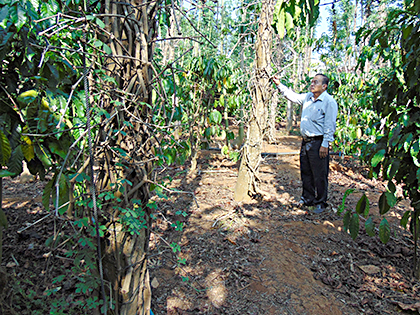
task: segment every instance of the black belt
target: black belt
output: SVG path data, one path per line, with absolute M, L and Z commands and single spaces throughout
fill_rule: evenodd
M 323 140 L 323 136 L 321 134 L 320 136 L 316 136 L 310 137 L 306 136 L 302 136 L 303 141 L 305 142 L 309 142 L 317 140 Z

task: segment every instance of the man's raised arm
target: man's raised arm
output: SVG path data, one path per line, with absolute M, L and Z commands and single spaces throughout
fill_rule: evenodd
M 275 76 L 273 77 L 273 81 L 284 97 L 292 102 L 302 105 L 303 102 L 306 96 L 306 93 L 302 94 L 299 94 L 295 92 L 286 86 L 281 83 L 279 79 Z

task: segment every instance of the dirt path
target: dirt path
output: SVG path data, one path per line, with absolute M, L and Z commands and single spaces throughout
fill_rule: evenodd
M 168 193 L 168 199 L 153 197 L 158 206 L 151 236 L 149 269 L 153 293 L 152 309 L 154 314 L 227 314 L 231 315 L 254 314 L 308 314 L 312 315 L 363 314 L 411 314 L 406 309 L 416 309 L 420 293 L 420 283 L 410 277 L 413 249 L 409 234 L 396 226 L 407 204 L 398 205 L 391 213 L 393 239 L 385 246 L 376 238 L 367 237 L 362 227 L 359 238 L 354 242 L 342 229 L 342 218 L 335 213 L 342 200 L 343 193 L 349 188 L 356 188 L 356 193 L 348 198 L 347 207 L 352 209 L 363 192 L 369 196 L 375 221 L 379 222 L 376 199 L 385 188 L 380 181 L 366 179 L 363 175 L 365 171 L 358 163 L 345 160 L 336 160 L 331 162 L 329 208 L 327 212 L 315 215 L 294 206 L 302 193 L 299 175 L 298 155 L 266 156 L 260 168 L 261 189 L 271 196 L 269 200 L 244 204 L 233 202 L 233 194 L 239 165 L 212 151 L 202 152 L 196 176 L 186 178 L 186 167 L 173 167 L 158 170 L 161 178 L 171 188 L 194 193 L 195 199 L 188 193 Z M 42 208 L 41 201 L 43 182 L 21 183 L 17 180 L 6 180 L 4 184 L 4 198 L 3 203 L 10 225 L 4 236 L 4 249 L 2 266 L 14 279 L 3 293 L 5 304 L 0 310 L 19 310 L 7 314 L 32 314 L 35 309 L 42 309 L 40 296 L 51 286 L 52 278 L 64 273 L 72 267 L 72 261 L 59 251 L 55 257 L 49 256 L 50 248 L 44 246 L 57 224 Z M 299 139 L 295 137 L 283 137 L 276 146 L 265 145 L 265 152 L 299 152 Z M 67 281 L 59 293 L 70 297 L 75 290 L 73 282 Z M 39 219 L 43 219 L 39 224 L 29 225 Z M 22 233 L 16 233 L 24 227 L 29 227 Z
M 196 192 L 197 204 L 187 197 L 173 194 L 168 202 L 159 201 L 161 214 L 156 222 L 152 245 L 151 278 L 154 282 L 154 298 L 153 309 L 155 314 L 371 314 L 401 313 L 401 309 L 384 292 L 394 292 L 390 285 L 399 281 L 412 288 L 409 265 L 408 251 L 394 257 L 395 263 L 390 257 L 399 246 L 392 241 L 386 245 L 363 235 L 355 242 L 346 234 L 342 232 L 342 218 L 334 213 L 341 202 L 345 190 L 352 187 L 360 191 L 348 199 L 349 206 L 354 206 L 363 191 L 374 198 L 383 188 L 382 183 L 365 179 L 357 170 L 343 166 L 341 161 L 332 161 L 330 180 L 330 207 L 328 212 L 320 215 L 314 215 L 293 206 L 300 197 L 301 188 L 297 155 L 282 155 L 265 159 L 261 167 L 261 188 L 271 196 L 271 200 L 240 205 L 232 200 L 237 173 L 237 164 L 230 162 L 215 154 L 207 153 L 201 160 L 202 169 L 193 180 L 188 181 L 181 175 L 174 175 L 173 188 Z M 295 152 L 299 150 L 299 139 L 294 136 L 281 139 L 281 149 L 266 145 L 265 152 Z M 161 240 L 169 243 L 178 242 L 182 251 L 178 258 L 186 258 L 186 265 L 178 264 L 176 256 Z M 179 220 L 187 224 L 183 232 L 174 231 L 169 224 Z M 377 274 L 366 274 L 358 266 L 377 266 Z M 175 213 L 184 209 L 188 214 L 188 220 Z M 405 302 L 404 290 L 393 297 Z M 399 270 L 397 275 L 395 264 L 404 265 L 406 270 Z M 365 241 L 369 249 L 360 248 Z M 402 273 L 407 277 L 404 283 Z

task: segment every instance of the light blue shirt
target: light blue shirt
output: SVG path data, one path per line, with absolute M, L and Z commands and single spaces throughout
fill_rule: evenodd
M 328 148 L 330 143 L 334 140 L 334 135 L 336 128 L 336 121 L 338 109 L 336 101 L 325 91 L 315 100 L 312 92 L 301 94 L 296 93 L 292 90 L 282 84 L 278 84 L 278 88 L 285 97 L 292 102 L 302 105 L 302 110 L 300 130 L 302 135 L 308 137 L 323 136 L 322 146 Z

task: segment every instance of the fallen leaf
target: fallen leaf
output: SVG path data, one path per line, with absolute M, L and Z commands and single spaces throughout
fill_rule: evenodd
M 380 272 L 380 268 L 376 266 L 372 265 L 364 265 L 362 266 L 358 266 L 361 270 L 367 274 L 372 275 Z
M 328 225 L 334 228 L 335 228 L 335 226 L 332 222 L 328 221 L 324 221 L 323 224 L 324 226 Z
M 157 288 L 158 288 L 160 284 L 159 283 L 156 277 L 151 281 L 151 286 L 156 289 Z
M 420 302 L 418 302 L 414 304 L 406 304 L 399 302 L 397 302 L 398 306 L 402 309 L 405 310 L 418 311 L 420 314 Z
M 6 267 L 8 268 L 12 268 L 17 266 L 17 264 L 13 262 L 8 262 L 10 263 L 7 263 Z
M 225 240 L 226 240 L 233 244 L 233 245 L 237 245 L 236 241 L 233 239 L 229 237 L 226 237 Z

